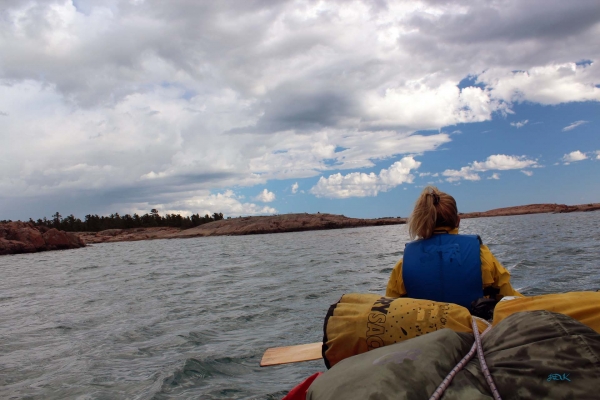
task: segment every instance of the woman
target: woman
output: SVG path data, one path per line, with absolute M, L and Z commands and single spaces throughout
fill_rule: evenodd
M 410 238 L 414 240 L 406 245 L 403 257 L 393 269 L 386 290 L 386 297 L 400 297 L 405 296 L 443 302 L 450 302 L 470 308 L 471 302 L 486 295 L 523 296 L 510 285 L 510 274 L 497 260 L 477 235 L 458 235 L 459 219 L 455 198 L 429 185 L 422 192 L 408 221 Z

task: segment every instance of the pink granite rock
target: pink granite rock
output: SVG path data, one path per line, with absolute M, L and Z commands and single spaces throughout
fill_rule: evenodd
M 11 254 L 26 253 L 49 250 L 78 248 L 85 246 L 85 242 L 77 235 L 44 227 L 36 227 L 34 224 L 17 221 L 0 224 L 0 255 Z
M 43 250 L 46 244 L 41 232 L 31 226 L 25 225 L 27 226 L 18 226 L 12 231 L 10 236 L 7 237 L 8 239 L 20 242 L 31 244 L 35 249 L 39 250 Z

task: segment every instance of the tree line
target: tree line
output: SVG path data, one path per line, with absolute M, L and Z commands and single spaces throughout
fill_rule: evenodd
M 87 231 L 96 232 L 108 229 L 124 229 L 146 227 L 175 227 L 183 229 L 187 229 L 211 222 L 224 219 L 223 213 L 214 213 L 211 215 L 206 214 L 203 216 L 196 214 L 184 217 L 179 214 L 167 214 L 160 216 L 157 209 L 152 209 L 150 212 L 140 216 L 136 212 L 132 215 L 128 214 L 122 215 L 115 213 L 108 216 L 86 215 L 83 221 L 72 214 L 63 218 L 61 214 L 57 211 L 50 220 L 45 217 L 36 221 L 30 218 L 29 222 L 37 226 L 44 226 L 61 230 L 75 232 L 80 232 Z

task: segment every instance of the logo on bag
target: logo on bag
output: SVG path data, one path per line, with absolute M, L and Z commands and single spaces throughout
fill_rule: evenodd
M 571 374 L 565 374 L 567 373 L 563 374 L 550 374 L 547 379 L 547 381 L 569 381 L 570 383 L 569 375 Z
M 395 299 L 391 298 L 381 297 L 373 305 L 368 316 L 367 331 L 366 335 L 367 339 L 367 344 L 369 351 L 383 346 L 384 342 L 381 336 L 385 333 L 385 328 L 384 324 L 386 320 L 388 311 L 390 305 Z

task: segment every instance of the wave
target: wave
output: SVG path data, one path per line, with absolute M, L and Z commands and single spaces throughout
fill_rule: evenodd
M 236 380 L 236 378 L 253 373 L 256 368 L 247 363 L 249 358 L 254 360 L 255 356 L 250 357 L 236 357 L 201 358 L 191 357 L 183 360 L 183 365 L 177 367 L 169 374 L 163 377 L 158 391 L 154 394 L 153 399 L 176 398 L 197 398 L 208 399 L 239 398 L 243 393 L 247 393 L 242 380 Z

